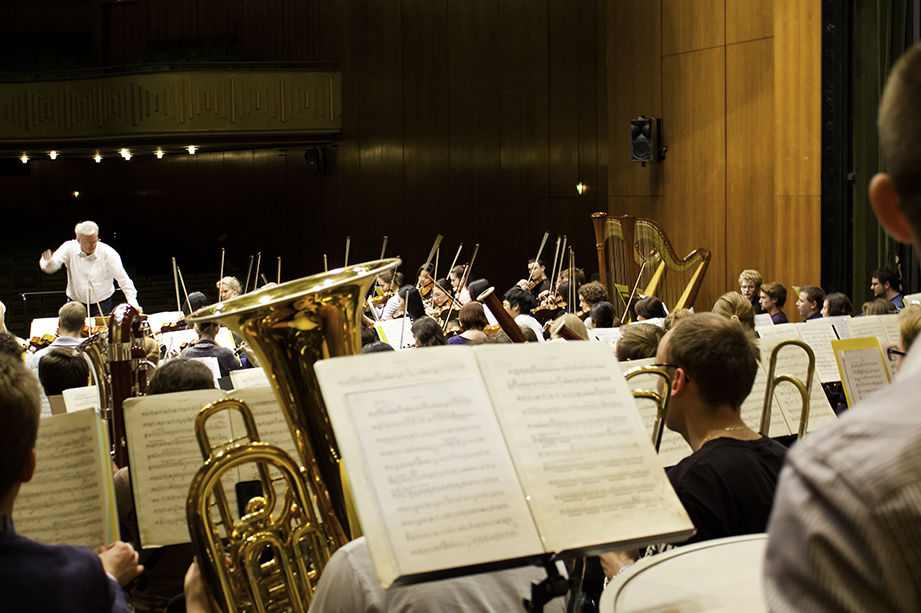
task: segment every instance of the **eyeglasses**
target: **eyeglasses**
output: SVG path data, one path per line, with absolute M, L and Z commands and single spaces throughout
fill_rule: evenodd
M 906 352 L 899 350 L 893 346 L 891 346 L 886 348 L 887 358 L 891 361 L 896 361 L 898 357 L 904 357 L 906 354 Z

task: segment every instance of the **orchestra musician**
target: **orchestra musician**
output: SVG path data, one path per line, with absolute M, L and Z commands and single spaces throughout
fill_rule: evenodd
M 74 301 L 65 303 L 59 310 L 58 331 L 58 337 L 48 346 L 38 351 L 29 358 L 27 363 L 30 368 L 37 369 L 40 361 L 51 349 L 59 347 L 75 348 L 83 342 L 82 333 L 86 325 L 87 311 L 83 304 Z
M 521 327 L 531 329 L 535 334 L 538 341 L 543 343 L 544 339 L 541 324 L 530 314 L 532 309 L 537 306 L 536 300 L 531 293 L 519 286 L 515 286 L 507 291 L 503 297 L 503 305 L 508 314 L 512 316 L 516 324 Z
M 180 357 L 187 358 L 195 358 L 212 357 L 217 358 L 221 377 L 227 377 L 231 371 L 243 368 L 239 360 L 231 349 L 217 345 L 215 338 L 220 329 L 220 324 L 216 322 L 198 322 L 194 326 L 199 337 L 198 341 L 181 352 Z
M 216 283 L 220 302 L 221 301 L 225 301 L 242 294 L 242 286 L 240 282 L 236 277 L 230 276 L 226 276 Z
M 550 280 L 547 276 L 545 262 L 541 259 L 536 259 L 532 258 L 528 260 L 528 269 L 529 273 L 528 277 L 519 281 L 516 285 L 522 289 L 531 293 L 536 298 L 550 289 Z
M 75 240 L 68 240 L 52 253 L 49 249 L 43 252 L 39 262 L 42 271 L 49 274 L 56 272 L 64 265 L 68 270 L 66 293 L 69 299 L 86 304 L 98 305 L 101 310 L 100 316 L 106 316 L 112 311 L 112 297 L 114 291 L 113 278 L 117 283 L 125 296 L 127 303 L 143 312 L 137 300 L 137 291 L 134 284 L 123 267 L 119 254 L 110 246 L 98 240 L 98 225 L 91 221 L 82 221 L 75 226 Z
M 434 279 L 433 275 L 435 271 L 434 264 L 430 263 L 429 264 L 421 266 L 418 272 L 416 287 L 420 295 L 427 303 L 431 303 L 431 293 L 434 286 Z
M 450 270 L 448 277 L 453 292 L 458 302 L 463 305 L 470 301 L 472 298 L 467 286 L 461 287 L 466 269 L 466 266 L 462 265 L 456 265 Z

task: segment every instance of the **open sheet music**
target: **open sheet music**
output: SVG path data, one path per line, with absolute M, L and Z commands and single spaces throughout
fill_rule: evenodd
M 141 543 L 145 548 L 190 542 L 186 520 L 186 501 L 191 480 L 204 462 L 196 437 L 194 423 L 199 411 L 209 403 L 226 398 L 233 398 L 245 402 L 253 413 L 261 440 L 279 446 L 294 457 L 299 458 L 286 421 L 271 387 L 257 387 L 226 392 L 219 390 L 199 390 L 126 399 L 124 409 L 131 475 Z M 239 415 L 222 412 L 208 421 L 208 434 L 216 445 L 246 434 Z M 255 471 L 243 468 L 228 481 L 227 492 L 233 506 L 235 501 L 233 482 L 254 478 Z
M 881 347 L 875 336 L 837 340 L 832 343 L 838 363 L 841 375 L 841 379 L 849 406 L 853 407 L 877 390 L 889 384 L 891 379 Z
M 13 515 L 17 532 L 36 541 L 49 544 L 66 544 L 94 548 L 111 543 L 118 538 L 118 525 L 107 436 L 100 416 L 93 408 L 40 419 L 36 447 L 36 470 L 32 480 L 23 484 L 17 497 Z
M 573 555 L 656 542 L 681 541 L 693 534 L 693 527 L 659 464 L 614 356 L 602 343 L 555 343 L 551 344 L 485 345 L 465 349 L 450 347 L 332 359 L 316 363 L 315 368 L 355 496 L 359 516 L 382 584 L 405 583 L 508 566 L 552 554 Z

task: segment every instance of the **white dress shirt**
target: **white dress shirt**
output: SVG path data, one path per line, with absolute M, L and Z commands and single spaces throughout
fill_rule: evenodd
M 123 267 L 120 256 L 113 248 L 102 242 L 98 242 L 94 253 L 90 255 L 84 254 L 77 240 L 71 240 L 62 244 L 53 254 L 50 260 L 40 259 L 39 263 L 42 270 L 47 273 L 54 273 L 64 266 L 68 269 L 68 281 L 66 291 L 67 296 L 84 304 L 100 302 L 114 295 L 113 279 L 117 281 L 129 304 L 140 309 L 137 299 L 137 291 L 134 284 Z

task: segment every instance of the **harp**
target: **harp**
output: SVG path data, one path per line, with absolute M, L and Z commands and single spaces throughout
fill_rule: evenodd
M 627 321 L 631 293 L 635 286 L 637 292 L 645 296 L 655 295 L 664 303 L 669 312 L 682 308 L 689 308 L 693 306 L 711 259 L 710 249 L 698 248 L 683 258 L 678 257 L 663 230 L 651 219 L 628 216 L 610 216 L 605 213 L 599 212 L 592 215 L 595 233 L 600 275 L 610 297 L 622 320 Z

